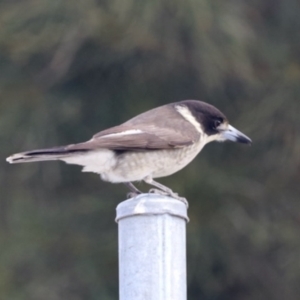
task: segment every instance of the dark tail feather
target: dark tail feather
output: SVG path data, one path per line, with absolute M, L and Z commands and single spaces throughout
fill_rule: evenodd
M 6 159 L 9 163 L 20 163 L 31 162 L 40 161 L 57 160 L 64 157 L 76 152 L 78 153 L 82 152 L 86 152 L 88 150 L 82 149 L 68 149 L 68 147 L 55 147 L 57 148 L 42 149 L 29 151 L 15 154 L 12 155 Z

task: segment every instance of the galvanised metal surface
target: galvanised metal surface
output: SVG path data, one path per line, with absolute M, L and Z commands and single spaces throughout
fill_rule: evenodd
M 119 290 L 120 300 L 186 300 L 186 224 L 188 220 L 186 205 L 181 201 L 165 196 L 153 194 L 143 194 L 134 198 L 124 201 L 117 206 L 117 215 L 116 220 L 119 226 Z

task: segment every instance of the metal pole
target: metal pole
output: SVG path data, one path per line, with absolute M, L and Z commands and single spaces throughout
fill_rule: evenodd
M 188 221 L 186 205 L 182 202 L 169 197 L 153 194 L 143 194 L 134 198 L 124 201 L 117 206 L 117 215 L 116 220 L 119 226 L 119 290 L 120 300 L 186 300 L 187 295 L 186 286 L 186 222 Z

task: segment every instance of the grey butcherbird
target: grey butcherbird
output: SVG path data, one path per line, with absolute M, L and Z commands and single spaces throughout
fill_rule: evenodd
M 52 160 L 61 160 L 71 164 L 83 165 L 83 172 L 92 172 L 100 174 L 102 180 L 114 183 L 124 183 L 132 192 L 130 196 L 141 193 L 131 182 L 144 180 L 148 184 L 156 187 L 155 192 L 162 193 L 181 200 L 187 203 L 185 199 L 180 197 L 169 188 L 152 179 L 170 175 L 180 170 L 193 160 L 206 144 L 213 141 L 223 141 L 228 140 L 247 144 L 251 144 L 251 140 L 245 135 L 230 125 L 225 115 L 213 106 L 204 102 L 195 100 L 185 100 L 179 102 L 171 103 L 148 111 L 139 115 L 120 125 L 102 131 L 93 136 L 91 140 L 81 143 L 47 149 L 35 150 L 15 154 L 7 158 L 8 163 L 19 163 Z

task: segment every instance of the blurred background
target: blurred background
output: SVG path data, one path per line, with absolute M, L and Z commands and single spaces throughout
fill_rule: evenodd
M 189 199 L 190 222 L 187 227 L 188 279 L 188 300 L 299 299 L 300 287 L 300 155 L 300 100 L 300 3 L 296 0 L 186 0 L 142 0 L 0 0 L 0 292 L 0 299 L 19 300 L 118 299 L 117 225 L 114 221 L 116 205 L 126 198 L 126 187 L 102 182 L 96 174 L 80 173 L 80 167 L 57 162 L 10 165 L 4 161 L 6 157 L 15 152 L 85 141 L 100 130 L 119 124 L 141 112 L 160 105 L 185 99 L 200 99 L 215 105 L 226 114 L 232 124 L 253 139 L 252 147 L 231 143 L 208 144 L 195 161 L 183 170 L 161 181 Z M 139 183 L 139 189 L 147 191 L 149 187 Z

